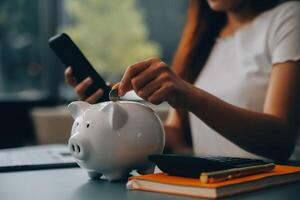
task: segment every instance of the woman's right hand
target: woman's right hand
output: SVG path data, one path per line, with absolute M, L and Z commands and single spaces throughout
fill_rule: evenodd
M 65 71 L 64 76 L 65 74 L 65 79 L 66 83 L 67 83 L 74 88 L 74 90 L 80 100 L 85 101 L 91 104 L 95 103 L 103 96 L 104 92 L 100 87 L 95 93 L 90 96 L 85 96 L 85 92 L 87 88 L 91 85 L 93 81 L 91 77 L 88 77 L 81 82 L 79 84 L 76 80 L 73 74 L 72 68 L 70 67 L 68 67 Z

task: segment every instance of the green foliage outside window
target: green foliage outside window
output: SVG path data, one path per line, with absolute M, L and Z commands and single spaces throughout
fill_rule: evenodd
M 149 32 L 145 23 L 144 14 L 137 4 L 137 0 L 65 0 L 65 8 L 69 17 L 71 18 L 71 23 L 61 29 L 66 32 L 73 38 L 84 53 L 94 66 L 98 72 L 106 76 L 108 81 L 114 79 L 122 74 L 128 65 L 147 58 L 152 57 L 160 56 L 161 50 L 160 45 L 149 39 Z

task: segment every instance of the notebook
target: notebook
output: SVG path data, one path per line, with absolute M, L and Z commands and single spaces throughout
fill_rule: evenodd
M 300 167 L 289 166 L 281 165 L 276 165 L 273 171 L 239 178 L 217 183 L 201 183 L 199 179 L 170 176 L 164 173 L 151 174 L 147 175 L 138 176 L 130 177 L 127 183 L 127 188 L 134 190 L 141 190 L 153 192 L 157 192 L 170 194 L 191 196 L 195 197 L 214 198 L 230 196 L 236 194 L 260 189 L 272 186 L 277 185 L 283 184 L 300 180 Z

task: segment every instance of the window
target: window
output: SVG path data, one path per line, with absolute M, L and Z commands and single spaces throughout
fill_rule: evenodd
M 56 97 L 61 96 L 67 98 L 73 98 L 73 91 L 64 84 L 63 73 L 63 68 L 48 46 L 48 38 L 61 31 L 68 32 L 97 70 L 108 81 L 114 82 L 119 80 L 127 65 L 149 57 L 158 56 L 163 58 L 166 62 L 170 63 L 181 33 L 188 1 L 175 0 L 116 0 L 112 1 L 102 0 L 45 0 L 41 1 L 19 0 L 0 0 L 0 92 L 1 96 L 21 94 L 22 97 L 45 95 Z
M 47 45 L 47 40 L 48 36 L 53 34 L 57 25 L 57 1 L 50 0 L 33 2 L 29 0 L 1 0 L 0 3 L 0 90 L 1 96 L 12 94 L 21 94 L 32 96 L 41 92 L 52 92 L 49 85 L 53 85 L 53 81 L 48 78 L 50 67 L 53 63 L 53 58 L 51 58 Z

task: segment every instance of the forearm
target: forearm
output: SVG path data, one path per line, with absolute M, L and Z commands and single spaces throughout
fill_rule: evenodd
M 286 160 L 292 152 L 296 135 L 296 128 L 292 127 L 279 117 L 264 113 L 254 112 L 231 105 L 204 91 L 196 88 L 192 88 L 186 97 L 185 108 L 193 113 L 214 130 L 242 148 L 253 153 L 276 160 Z
M 188 144 L 185 139 L 186 138 L 184 134 L 185 134 L 182 130 L 181 128 L 167 124 L 165 124 L 164 127 L 166 139 L 165 149 L 169 152 L 184 153 L 188 153 L 192 152 L 192 147 L 188 145 Z

